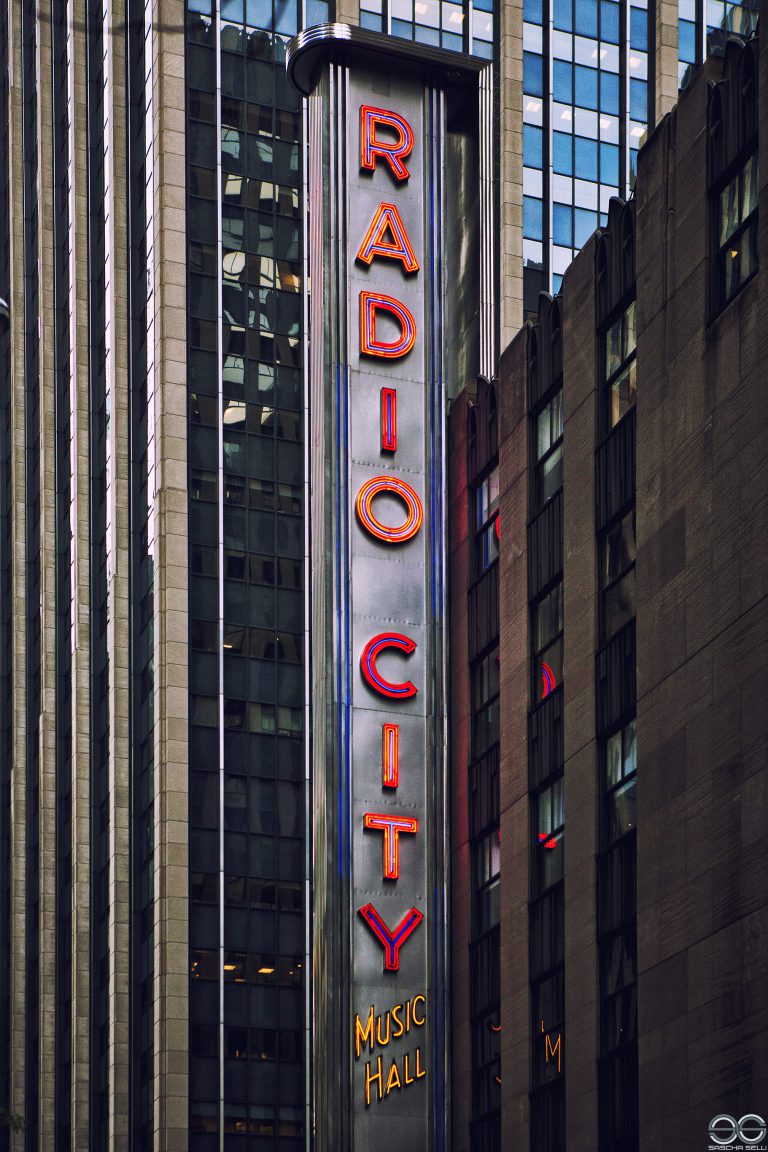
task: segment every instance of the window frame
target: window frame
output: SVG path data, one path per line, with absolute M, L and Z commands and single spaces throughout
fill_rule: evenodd
M 607 438 L 635 407 L 637 388 L 637 320 L 636 297 L 634 287 L 631 294 L 623 296 L 621 302 L 613 309 L 600 328 L 600 354 L 603 438 Z M 634 310 L 634 342 L 615 368 L 609 372 L 608 343 L 610 333 L 628 314 L 630 310 Z M 612 414 L 614 389 L 628 373 L 630 381 L 634 380 L 634 386 L 630 385 L 630 392 L 634 397 L 615 420 Z
M 614 518 L 610 523 L 598 536 L 599 596 L 599 635 L 601 649 L 636 617 L 636 580 L 633 589 L 633 610 L 629 617 L 611 628 L 609 617 L 608 608 L 610 594 L 615 590 L 629 577 L 635 579 L 636 565 L 636 511 L 634 501 L 632 506 Z M 618 573 L 610 578 L 606 578 L 607 557 L 606 553 L 611 537 L 621 530 L 626 520 L 630 518 L 634 548 L 631 557 Z
M 759 222 L 759 151 L 756 147 L 748 153 L 741 152 L 711 186 L 709 199 L 711 242 L 711 273 L 712 319 L 716 318 L 756 275 L 759 270 L 758 232 Z M 725 274 L 727 256 L 729 251 L 737 250 L 740 263 L 743 250 L 741 244 L 745 239 L 754 258 L 750 271 L 729 293 L 726 289 Z M 738 221 L 733 231 L 721 241 L 722 198 L 734 182 L 736 181 Z M 754 168 L 752 184 L 755 194 L 753 207 L 746 215 L 742 215 L 743 207 L 745 173 L 752 164 Z

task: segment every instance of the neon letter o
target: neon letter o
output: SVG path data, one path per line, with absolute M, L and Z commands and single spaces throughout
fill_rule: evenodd
M 356 512 L 363 527 L 376 538 L 388 544 L 400 544 L 414 537 L 419 531 L 423 522 L 423 508 L 418 494 L 408 483 L 393 476 L 380 476 L 367 481 L 359 490 L 356 500 Z M 388 527 L 376 518 L 372 510 L 373 498 L 384 492 L 389 492 L 401 499 L 406 506 L 408 513 L 406 518 L 400 526 Z

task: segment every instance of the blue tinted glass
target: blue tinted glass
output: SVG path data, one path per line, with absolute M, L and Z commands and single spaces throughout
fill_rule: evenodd
M 295 34 L 299 27 L 297 7 L 295 0 L 275 0 L 274 9 L 274 26 L 275 30 L 285 34 Z
M 570 205 L 553 204 L 553 238 L 555 243 L 564 246 L 571 247 L 573 243 L 572 224 L 572 211 Z
M 306 22 L 308 27 L 328 21 L 328 0 L 309 0 L 307 7 L 307 18 Z M 382 16 L 377 15 L 378 23 L 372 25 L 377 30 L 382 30 Z M 361 10 L 361 22 L 364 13 Z
M 524 74 L 524 92 L 531 95 L 543 96 L 542 56 L 528 52 L 523 52 Z
M 542 0 L 524 0 L 523 7 L 523 18 L 527 21 L 540 24 L 543 19 L 542 4 Z
M 695 30 L 695 23 L 680 20 L 679 25 L 679 59 L 684 62 L 691 63 L 695 63 L 696 59 Z
M 598 146 L 596 141 L 579 137 L 575 137 L 575 172 L 579 179 L 598 181 Z
M 572 157 L 572 142 L 573 138 L 569 135 L 555 131 L 553 134 L 553 168 L 555 173 L 569 176 L 573 174 Z
M 553 20 L 555 29 L 566 31 L 573 31 L 572 8 L 572 0 L 554 0 Z
M 391 24 L 392 34 L 398 38 L 409 39 L 413 39 L 413 24 L 409 22 L 393 18 Z
M 472 45 L 472 54 L 478 57 L 491 60 L 493 57 L 493 44 L 482 40 L 475 36 Z
M 617 74 L 601 71 L 600 76 L 600 110 L 606 113 L 615 115 L 619 115 L 619 78 Z
M 583 36 L 597 38 L 598 34 L 598 13 L 597 0 L 576 0 L 575 32 Z
M 562 284 L 563 276 L 557 274 L 553 274 L 552 281 L 552 286 L 553 294 L 557 294 L 560 290 Z
M 531 167 L 542 168 L 543 163 L 542 152 L 542 129 L 538 127 L 530 125 L 523 125 L 523 159 L 524 165 Z
M 646 81 L 642 80 L 630 79 L 630 114 L 631 118 L 645 123 L 647 120 L 648 102 L 647 85 Z
M 613 185 L 618 187 L 619 183 L 619 165 L 620 151 L 618 146 L 610 144 L 602 143 L 600 146 L 600 178 L 602 183 Z
M 648 46 L 647 17 L 647 12 L 642 9 L 632 7 L 630 10 L 630 41 L 631 47 L 640 50 L 647 51 Z
M 574 246 L 580 248 L 584 246 L 598 225 L 598 216 L 597 212 L 578 208 L 574 208 Z
M 542 240 L 542 201 L 531 197 L 523 196 L 523 213 L 524 237 L 533 240 Z
M 415 27 L 415 40 L 422 43 L 429 44 L 440 47 L 440 33 L 438 29 L 430 28 L 417 24 Z
M 575 65 L 575 103 L 582 107 L 597 110 L 598 106 L 598 72 L 594 69 Z
M 613 43 L 619 43 L 620 33 L 620 25 L 619 18 L 620 10 L 619 5 L 608 0 L 602 0 L 601 7 L 601 40 Z
M 637 170 L 637 166 L 638 150 L 630 149 L 629 155 L 630 165 L 630 184 L 633 185 Z
M 569 104 L 573 102 L 573 69 L 570 63 L 558 60 L 553 60 L 553 94 L 556 101 Z

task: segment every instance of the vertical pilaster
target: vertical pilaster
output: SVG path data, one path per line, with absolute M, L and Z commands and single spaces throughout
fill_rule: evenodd
M 41 702 L 39 731 L 38 836 L 40 898 L 39 909 L 39 1148 L 54 1148 L 54 1090 L 56 1074 L 56 930 L 57 792 L 56 751 L 57 732 L 56 697 L 56 482 L 55 325 L 39 321 L 39 405 L 40 439 L 39 483 L 40 514 Z M 53 208 L 54 198 L 52 153 L 53 135 L 52 48 L 52 7 L 48 13 L 39 12 L 37 22 L 38 49 L 36 82 L 38 170 L 37 195 L 38 227 L 38 317 L 53 317 L 58 303 L 53 289 L 56 280 Z
M 498 67 L 499 101 L 499 218 L 498 239 L 500 250 L 498 255 L 499 292 L 498 307 L 500 324 L 499 349 L 505 349 L 521 326 L 523 317 L 522 235 L 522 196 L 523 160 L 522 148 L 523 54 L 523 21 L 522 0 L 506 0 L 499 7 L 497 19 L 499 27 Z
M 182 1152 L 187 1147 L 188 1117 L 188 779 L 187 473 L 186 310 L 184 0 L 156 0 L 154 9 L 153 110 L 154 195 L 154 292 L 148 306 L 154 309 L 155 423 L 147 432 L 155 444 L 155 593 L 155 773 L 155 1127 L 157 1152 Z
M 599 1053 L 598 955 L 595 916 L 597 829 L 597 746 L 594 723 L 595 677 L 595 639 L 598 627 L 595 589 L 598 584 L 596 548 L 584 531 L 594 520 L 595 494 L 595 469 L 596 389 L 598 357 L 594 315 L 595 281 L 594 241 L 590 241 L 584 256 L 568 270 L 564 288 L 563 329 L 563 364 L 579 367 L 566 376 L 564 389 L 563 490 L 563 548 L 565 709 L 563 727 L 566 819 L 564 886 L 565 941 L 565 987 L 566 1115 L 568 1148 L 576 1152 L 589 1152 L 598 1147 L 598 1089 L 595 1053 Z
M 109 816 L 109 1025 L 108 1152 L 123 1152 L 128 1148 L 129 1116 L 130 891 L 129 680 L 130 627 L 129 618 L 129 397 L 125 382 L 128 377 L 129 304 L 128 297 L 126 154 L 126 11 L 124 0 L 104 0 L 103 19 L 105 92 L 103 129 L 105 196 L 105 382 L 107 401 L 106 547 L 109 673 L 109 741 L 108 794 Z
M 659 122 L 674 106 L 678 97 L 678 33 L 679 11 L 678 0 L 656 0 L 655 13 L 655 123 Z M 650 130 L 654 125 L 648 125 Z
M 73 1148 L 88 1148 L 89 1118 L 90 1005 L 89 1000 L 90 930 L 90 749 L 89 745 L 90 651 L 89 499 L 90 483 L 89 428 L 88 239 L 86 65 L 85 1 L 77 0 L 69 5 L 68 87 L 71 101 L 69 195 L 70 225 L 70 333 L 70 434 L 72 562 L 71 566 L 74 651 L 72 655 L 72 951 L 72 1082 L 71 1127 Z
M 11 1065 L 10 1088 L 11 1112 L 24 1114 L 26 1057 L 25 1044 L 26 983 L 25 974 L 26 910 L 26 649 L 23 623 L 25 616 L 26 531 L 25 485 L 24 290 L 24 230 L 14 225 L 10 233 L 11 257 L 10 299 L 11 337 L 11 391 L 12 459 L 11 470 L 13 537 L 12 577 L 12 610 L 17 626 L 14 630 L 12 655 L 13 683 L 12 689 L 13 761 L 11 780 Z M 23 146 L 22 28 L 19 7 L 11 4 L 8 10 L 11 66 L 9 76 L 9 192 L 11 199 L 11 221 L 24 220 Z M 11 1135 L 11 1147 L 17 1152 L 23 1148 L 23 1133 Z

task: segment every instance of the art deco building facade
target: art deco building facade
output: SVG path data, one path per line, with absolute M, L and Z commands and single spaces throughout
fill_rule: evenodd
M 766 396 L 762 377 L 766 185 L 757 144 L 766 127 L 767 55 L 761 41 L 732 38 L 709 60 L 640 153 L 634 199 L 611 201 L 607 222 L 574 261 L 557 297 L 541 296 L 536 321 L 525 326 L 502 356 L 498 381 L 480 381 L 472 402 L 453 406 L 454 797 L 463 822 L 454 828 L 454 929 L 454 1074 L 472 1079 L 472 1101 L 454 1091 L 454 1147 L 616 1151 L 714 1145 L 713 1120 L 737 1143 L 740 1119 L 758 1146 L 765 1137 L 765 960 L 761 943 L 766 916 L 765 839 L 758 825 L 766 783 L 765 724 L 756 699 L 768 659 L 765 498 Z M 500 961 L 485 961 L 494 933 L 500 938 Z

